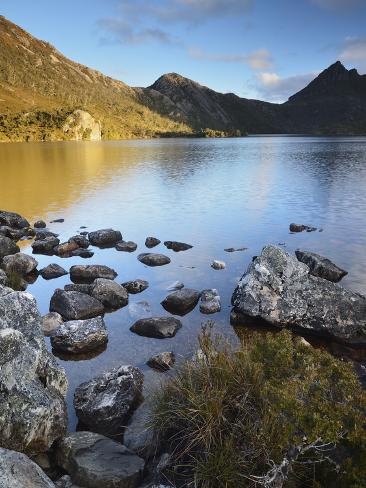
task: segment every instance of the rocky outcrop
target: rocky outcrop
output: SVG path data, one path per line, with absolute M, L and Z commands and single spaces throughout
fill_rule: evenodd
M 151 317 L 141 319 L 136 322 L 131 326 L 130 330 L 135 333 L 142 336 L 161 339 L 174 337 L 179 329 L 182 327 L 182 323 L 177 319 L 173 317 Z
M 94 298 L 86 294 L 75 291 L 65 291 L 60 289 L 56 289 L 50 301 L 50 312 L 57 312 L 66 320 L 76 320 L 96 317 L 104 313 L 104 308 L 101 302 Z
M 146 280 L 137 279 L 135 280 L 129 281 L 122 284 L 122 286 L 129 292 L 127 293 L 136 294 L 140 293 L 148 288 L 149 284 Z
M 56 455 L 58 464 L 70 475 L 72 482 L 85 488 L 137 488 L 142 478 L 145 462 L 139 457 L 124 446 L 100 434 L 89 432 L 75 432 L 67 435 L 57 446 Z
M 11 238 L 1 235 L 0 236 L 0 262 L 5 256 L 12 255 L 18 253 L 19 253 L 20 249 L 19 248 L 16 244 Z
M 181 242 L 175 241 L 165 241 L 164 244 L 167 248 L 172 250 L 175 252 L 179 252 L 187 250 L 192 248 L 193 247 L 192 245 Z
M 112 280 L 117 276 L 117 273 L 112 269 L 107 266 L 103 265 L 75 265 L 70 268 L 70 277 L 73 282 L 78 283 L 89 283 L 93 282 L 96 278 L 102 278 Z
M 69 321 L 62 323 L 57 329 L 53 331 L 51 338 L 51 344 L 53 349 L 58 352 L 74 354 L 87 353 L 99 348 L 106 344 L 108 340 L 108 332 L 102 317 L 91 318 L 93 319 Z
M 67 387 L 67 381 L 63 369 L 58 366 L 53 356 L 47 351 L 41 328 L 41 320 L 35 300 L 30 294 L 22 292 L 15 292 L 8 288 L 0 287 L 0 381 L 2 393 L 0 399 L 0 445 L 5 448 L 12 449 L 30 454 L 46 451 L 52 444 L 56 440 L 65 434 L 67 422 L 66 407 L 64 397 Z
M 108 279 L 98 278 L 92 283 L 90 294 L 102 303 L 106 309 L 115 310 L 123 307 L 128 304 L 128 293 L 126 289 L 122 286 L 114 281 Z
M 71 140 L 86 140 L 97 141 L 101 140 L 101 123 L 95 120 L 93 116 L 89 113 L 83 110 L 76 110 L 67 117 L 63 126 L 62 125 L 62 129 L 67 138 Z
M 204 314 L 211 314 L 219 312 L 221 309 L 221 303 L 219 294 L 216 289 L 210 289 L 202 291 L 201 297 L 200 308 L 200 312 Z
M 302 262 L 308 266 L 312 275 L 320 277 L 329 280 L 327 281 L 338 282 L 349 273 L 346 271 L 340 268 L 327 258 L 315 253 L 297 250 L 295 254 L 298 260 Z
M 59 265 L 55 263 L 53 263 L 40 270 L 39 274 L 46 280 L 49 280 L 57 278 L 68 274 L 68 272 L 63 268 Z
M 144 264 L 151 267 L 162 266 L 170 263 L 171 262 L 170 258 L 162 254 L 148 253 L 143 253 L 138 256 L 138 260 Z
M 198 302 L 201 295 L 199 291 L 192 289 L 187 288 L 183 288 L 168 295 L 161 303 L 165 310 L 173 314 L 182 316 L 187 314 L 195 308 Z
M 25 276 L 31 273 L 37 269 L 38 263 L 35 259 L 28 255 L 21 253 L 11 255 L 3 257 L 3 268 L 6 273 L 14 272 L 21 276 Z
M 88 235 L 89 240 L 92 245 L 103 248 L 104 247 L 113 247 L 119 242 L 123 240 L 121 232 L 111 229 L 103 229 L 91 232 Z
M 129 418 L 134 410 L 138 405 L 142 398 L 143 375 L 139 369 L 131 366 L 119 366 L 121 367 L 112 369 L 82 384 L 76 388 L 74 396 L 74 405 L 76 413 L 80 421 L 91 430 L 112 437 L 121 436 Z
M 308 266 L 298 261 L 295 256 L 290 255 L 281 248 L 273 246 L 266 246 L 259 257 L 255 258 L 239 282 L 232 298 L 232 322 L 236 324 L 248 323 L 248 318 L 258 319 L 262 322 L 281 328 L 285 327 L 327 337 L 331 337 L 339 341 L 357 345 L 366 345 L 366 297 L 348 290 L 336 284 L 311 274 Z

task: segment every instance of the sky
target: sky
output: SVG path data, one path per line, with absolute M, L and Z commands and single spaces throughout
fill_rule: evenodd
M 366 0 L 67 0 L 0 0 L 0 13 L 38 38 L 49 42 L 65 55 L 73 60 L 99 70 L 132 86 L 148 86 L 164 73 L 175 72 L 222 92 L 233 92 L 242 97 L 281 102 L 303 87 L 321 71 L 339 59 L 348 68 L 356 67 L 361 74 L 366 73 Z

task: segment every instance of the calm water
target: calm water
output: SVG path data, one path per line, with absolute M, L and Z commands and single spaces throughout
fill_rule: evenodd
M 107 142 L 0 144 L 0 208 L 19 212 L 30 220 L 65 218 L 64 224 L 50 224 L 50 230 L 58 232 L 62 240 L 66 240 L 84 226 L 91 230 L 108 227 L 121 230 L 124 239 L 138 242 L 138 250 L 131 254 L 109 250 L 95 250 L 95 256 L 88 260 L 38 256 L 39 268 L 55 261 L 68 269 L 72 264 L 106 264 L 117 270 L 119 282 L 140 278 L 149 280 L 151 286 L 141 294 L 130 296 L 130 305 L 114 313 L 105 315 L 110 337 L 107 349 L 94 359 L 75 361 L 61 361 L 68 373 L 70 404 L 75 386 L 108 368 L 122 364 L 132 364 L 144 368 L 147 386 L 160 376 L 143 365 L 152 354 L 171 349 L 179 356 L 186 356 L 194 349 L 196 336 L 202 322 L 210 316 L 200 315 L 198 307 L 182 319 L 183 327 L 173 339 L 157 340 L 137 336 L 128 329 L 141 316 L 166 314 L 160 304 L 170 283 L 178 279 L 194 289 L 217 288 L 222 298 L 222 312 L 211 316 L 218 324 L 218 328 L 233 336 L 234 332 L 229 324 L 230 298 L 237 281 L 254 255 L 267 243 L 281 244 L 291 251 L 300 248 L 323 253 L 350 272 L 342 284 L 366 294 L 366 138 L 250 137 L 241 139 L 198 140 L 172 140 Z M 136 259 L 138 253 L 146 251 L 144 240 L 149 235 L 165 240 L 180 240 L 194 245 L 194 249 L 179 253 L 168 251 L 162 244 L 153 250 L 165 253 L 173 259 L 170 265 L 158 268 L 147 268 Z M 55 288 L 64 286 L 69 280 L 64 277 L 47 282 L 40 278 L 29 289 L 37 298 L 42 314 L 48 312 L 49 300 Z M 291 221 L 322 227 L 323 232 L 289 235 L 288 226 Z M 228 266 L 223 272 L 210 269 L 212 259 L 224 260 Z M 225 253 L 225 247 L 248 247 L 245 252 Z M 22 242 L 23 252 L 31 252 L 29 242 Z M 70 405 L 71 426 L 75 426 L 75 416 Z

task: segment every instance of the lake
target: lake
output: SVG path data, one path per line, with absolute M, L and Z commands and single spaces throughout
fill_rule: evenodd
M 202 323 L 212 318 L 217 324 L 217 329 L 234 338 L 236 333 L 229 323 L 231 295 L 238 279 L 246 269 L 253 256 L 259 254 L 264 245 L 269 243 L 281 245 L 290 251 L 300 248 L 324 254 L 350 273 L 341 284 L 366 295 L 366 138 L 362 137 L 252 137 L 233 139 L 179 139 L 107 142 L 21 143 L 0 145 L 0 209 L 19 212 L 31 221 L 64 218 L 66 222 L 50 224 L 49 229 L 60 234 L 61 242 L 76 234 L 85 225 L 89 231 L 110 227 L 121 230 L 124 239 L 138 243 L 138 250 L 131 254 L 109 249 L 92 249 L 96 252 L 91 259 L 50 257 L 37 255 L 39 269 L 54 261 L 67 269 L 74 264 L 106 264 L 118 272 L 117 282 L 141 278 L 149 281 L 150 287 L 141 294 L 130 295 L 130 305 L 105 317 L 110 339 L 106 350 L 94 358 L 75 361 L 59 360 L 65 368 L 69 379 L 69 411 L 71 428 L 75 428 L 76 420 L 72 407 L 72 395 L 77 385 L 103 371 L 122 364 L 131 364 L 144 369 L 147 387 L 160 378 L 161 374 L 149 369 L 145 364 L 152 354 L 172 350 L 179 357 L 190 355 L 196 346 L 196 337 Z M 182 319 L 183 327 L 174 338 L 162 340 L 139 337 L 128 330 L 134 321 L 146 315 L 167 315 L 159 302 L 168 294 L 167 287 L 176 279 L 195 289 L 217 288 L 222 298 L 222 312 L 211 316 L 201 315 L 198 307 Z M 146 236 L 155 236 L 162 240 L 176 240 L 186 242 L 195 246 L 190 250 L 178 253 L 167 250 L 162 243 L 152 251 L 167 254 L 172 260 L 170 265 L 150 269 L 137 260 L 138 252 L 147 252 L 144 244 Z M 70 279 L 66 276 L 49 282 L 40 278 L 27 288 L 36 297 L 42 314 L 47 314 L 51 295 L 57 287 L 62 288 Z M 290 222 L 309 224 L 321 228 L 322 232 L 289 234 Z M 213 259 L 224 260 L 227 266 L 225 270 L 215 271 L 210 266 Z M 31 253 L 30 241 L 22 241 L 22 252 Z M 229 253 L 223 250 L 232 247 L 247 247 L 245 251 Z

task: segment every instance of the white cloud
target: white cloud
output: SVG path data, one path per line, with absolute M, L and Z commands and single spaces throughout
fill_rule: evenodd
M 366 71 L 366 37 L 362 38 L 356 37 L 347 37 L 344 42 L 340 52 L 339 57 L 341 61 L 347 64 L 349 63 L 356 67 L 362 71 Z
M 256 70 L 261 69 L 270 69 L 273 65 L 271 53 L 266 49 L 260 49 L 251 53 L 247 54 L 218 54 L 208 53 L 198 48 L 190 48 L 188 52 L 190 56 L 197 59 L 220 62 L 237 63 L 249 65 L 252 69 Z
M 268 101 L 277 102 L 283 102 L 303 88 L 319 74 L 313 72 L 281 78 L 276 72 L 261 72 L 256 75 L 256 89 L 260 97 L 261 97 Z

